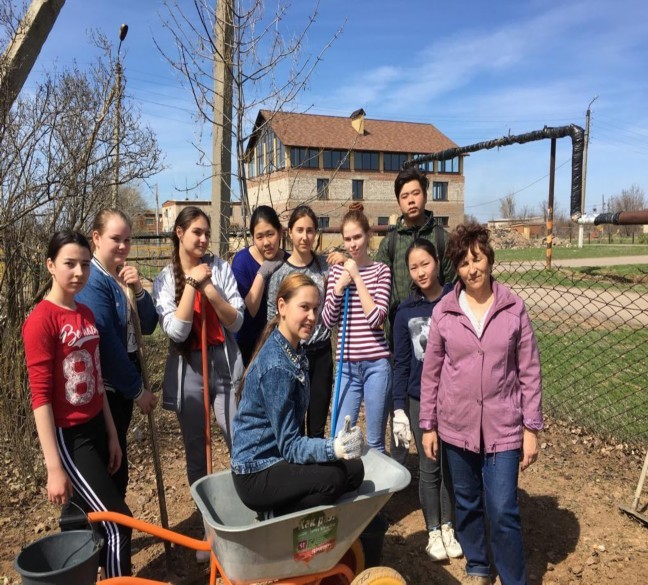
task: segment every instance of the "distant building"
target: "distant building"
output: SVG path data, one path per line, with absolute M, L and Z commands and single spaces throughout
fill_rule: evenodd
M 161 229 L 161 225 L 156 225 L 159 221 L 154 210 L 147 210 L 143 212 L 133 215 L 133 233 L 136 235 L 156 235 Z
M 364 110 L 355 111 L 350 117 L 342 117 L 262 111 L 258 115 L 245 155 L 247 175 L 246 180 L 249 201 L 252 208 L 261 204 L 272 205 L 285 223 L 291 210 L 302 202 L 310 205 L 320 219 L 320 227 L 336 227 L 352 201 L 362 201 L 369 220 L 373 225 L 388 225 L 397 208 L 393 188 L 394 179 L 405 161 L 416 156 L 456 147 L 455 143 L 431 124 L 366 119 Z M 430 181 L 427 207 L 447 225 L 452 226 L 462 223 L 464 212 L 463 156 L 447 161 L 427 163 L 424 167 Z
M 528 239 L 536 239 L 545 237 L 546 233 L 546 224 L 543 217 L 533 217 L 524 219 L 518 218 L 511 219 L 507 218 L 490 220 L 488 223 L 488 229 L 492 230 L 497 229 L 510 229 L 520 234 Z
M 161 204 L 161 232 L 172 232 L 177 217 L 181 210 L 189 206 L 199 207 L 211 218 L 211 212 L 212 204 L 211 200 L 167 200 Z M 238 231 L 242 225 L 241 205 L 240 201 L 232 201 L 230 205 L 232 215 L 230 218 L 230 231 Z

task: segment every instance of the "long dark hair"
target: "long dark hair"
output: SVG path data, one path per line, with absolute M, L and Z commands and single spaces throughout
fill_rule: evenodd
M 196 206 L 189 206 L 182 209 L 176 218 L 171 236 L 173 247 L 171 256 L 172 262 L 172 266 L 175 288 L 175 297 L 176 305 L 178 305 L 182 296 L 186 282 L 179 255 L 180 240 L 177 234 L 177 229 L 188 230 L 191 224 L 199 218 L 204 218 L 207 222 L 208 226 L 211 227 L 211 223 L 208 215 Z M 187 359 L 193 340 L 193 334 L 191 331 L 189 335 L 184 341 L 175 344 L 181 354 Z
M 417 238 L 407 249 L 405 255 L 405 263 L 409 271 L 409 259 L 411 252 L 417 249 L 425 250 L 434 260 L 437 268 L 437 277 L 438 279 L 439 259 L 438 254 L 435 246 L 429 240 L 422 238 Z M 422 296 L 422 292 L 419 286 L 412 282 L 412 289 L 418 294 Z
M 269 224 L 281 234 L 282 226 L 276 211 L 272 207 L 265 205 L 260 205 L 253 211 L 250 221 L 250 232 L 253 237 L 257 225 L 260 221 L 264 221 Z
M 316 215 L 310 206 L 304 205 L 299 205 L 292 212 L 287 225 L 288 229 L 291 230 L 296 222 L 304 217 L 308 217 L 313 223 L 315 230 L 318 230 L 319 221 Z M 315 252 L 311 250 L 314 259 L 317 266 L 318 271 L 322 272 L 322 266 L 320 258 Z
M 46 258 L 55 261 L 62 247 L 68 244 L 76 244 L 86 249 L 92 254 L 91 246 L 85 235 L 77 231 L 69 229 L 65 229 L 60 231 L 55 232 L 51 237 L 48 244 Z
M 245 381 L 249 370 L 261 349 L 274 329 L 279 323 L 278 300 L 282 299 L 287 302 L 302 288 L 306 286 L 314 287 L 319 296 L 319 290 L 315 282 L 306 274 L 299 272 L 293 272 L 285 277 L 280 285 L 275 298 L 275 307 L 278 311 L 275 315 L 267 324 L 257 343 L 247 368 L 242 378 L 236 394 L 237 401 L 240 401 Z

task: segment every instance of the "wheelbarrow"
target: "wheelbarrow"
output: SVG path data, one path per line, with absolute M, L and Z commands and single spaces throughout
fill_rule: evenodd
M 197 540 L 136 519 L 111 512 L 92 512 L 87 515 L 91 522 L 113 521 L 195 550 L 211 551 L 210 585 L 215 585 L 218 575 L 226 585 L 246 585 L 270 581 L 284 585 L 343 585 L 356 584 L 405 585 L 404 579 L 395 571 L 386 567 L 374 567 L 364 571 L 364 554 L 359 536 L 395 492 L 404 489 L 411 480 L 408 470 L 382 453 L 370 448 L 362 458 L 365 469 L 365 478 L 358 491 L 347 494 L 333 505 L 317 507 L 259 522 L 255 513 L 240 501 L 235 491 L 230 470 L 203 477 L 191 486 L 191 493 L 202 515 L 207 541 Z M 117 577 L 101 581 L 107 585 L 156 585 L 163 582 L 133 577 Z M 64 579 L 59 585 L 70 585 Z

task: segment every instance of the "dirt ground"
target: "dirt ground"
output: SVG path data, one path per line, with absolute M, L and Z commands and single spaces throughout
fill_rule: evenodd
M 607 445 L 564 424 L 549 422 L 541 439 L 542 451 L 538 462 L 520 477 L 520 497 L 530 584 L 589 584 L 610 583 L 628 585 L 648 583 L 648 527 L 620 512 L 616 503 L 631 503 L 643 460 L 643 454 L 620 446 Z M 383 564 L 397 569 L 411 585 L 436 584 L 447 585 L 460 583 L 464 574 L 464 561 L 460 559 L 442 563 L 432 563 L 425 554 L 426 535 L 421 513 L 418 507 L 417 458 L 413 450 L 407 463 L 414 479 L 409 487 L 394 496 L 383 510 L 390 523 L 383 551 Z M 58 510 L 47 503 L 44 488 L 28 491 L 19 471 L 11 467 L 7 454 L 1 453 L 3 464 L 0 470 L 0 585 L 20 582 L 12 566 L 13 559 L 22 546 L 57 529 Z M 189 536 L 202 537 L 202 523 L 190 497 L 185 474 L 184 454 L 175 418 L 167 413 L 157 413 L 162 450 L 162 463 L 171 529 Z M 128 501 L 135 517 L 159 525 L 159 512 L 145 418 L 136 415 L 130 448 L 131 477 Z M 172 574 L 167 573 L 163 546 L 153 537 L 136 532 L 133 543 L 133 565 L 135 576 L 164 581 L 185 582 L 199 570 L 192 551 L 174 547 L 172 555 Z M 214 470 L 225 468 L 228 460 L 224 442 L 217 436 L 214 442 Z M 648 492 L 646 488 L 641 506 L 645 511 Z M 192 582 L 207 583 L 207 578 L 203 577 Z

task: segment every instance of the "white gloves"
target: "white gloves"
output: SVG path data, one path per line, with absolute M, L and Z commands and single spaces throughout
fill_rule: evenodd
M 357 426 L 351 427 L 351 420 L 348 414 L 345 418 L 345 423 L 344 428 L 340 431 L 335 439 L 333 444 L 335 456 L 339 459 L 343 459 L 347 460 L 362 457 L 363 437 L 361 429 Z
M 403 409 L 394 410 L 394 414 L 392 420 L 394 440 L 395 444 L 398 447 L 401 443 L 404 448 L 409 449 L 410 443 L 412 437 L 411 433 L 410 422 Z

